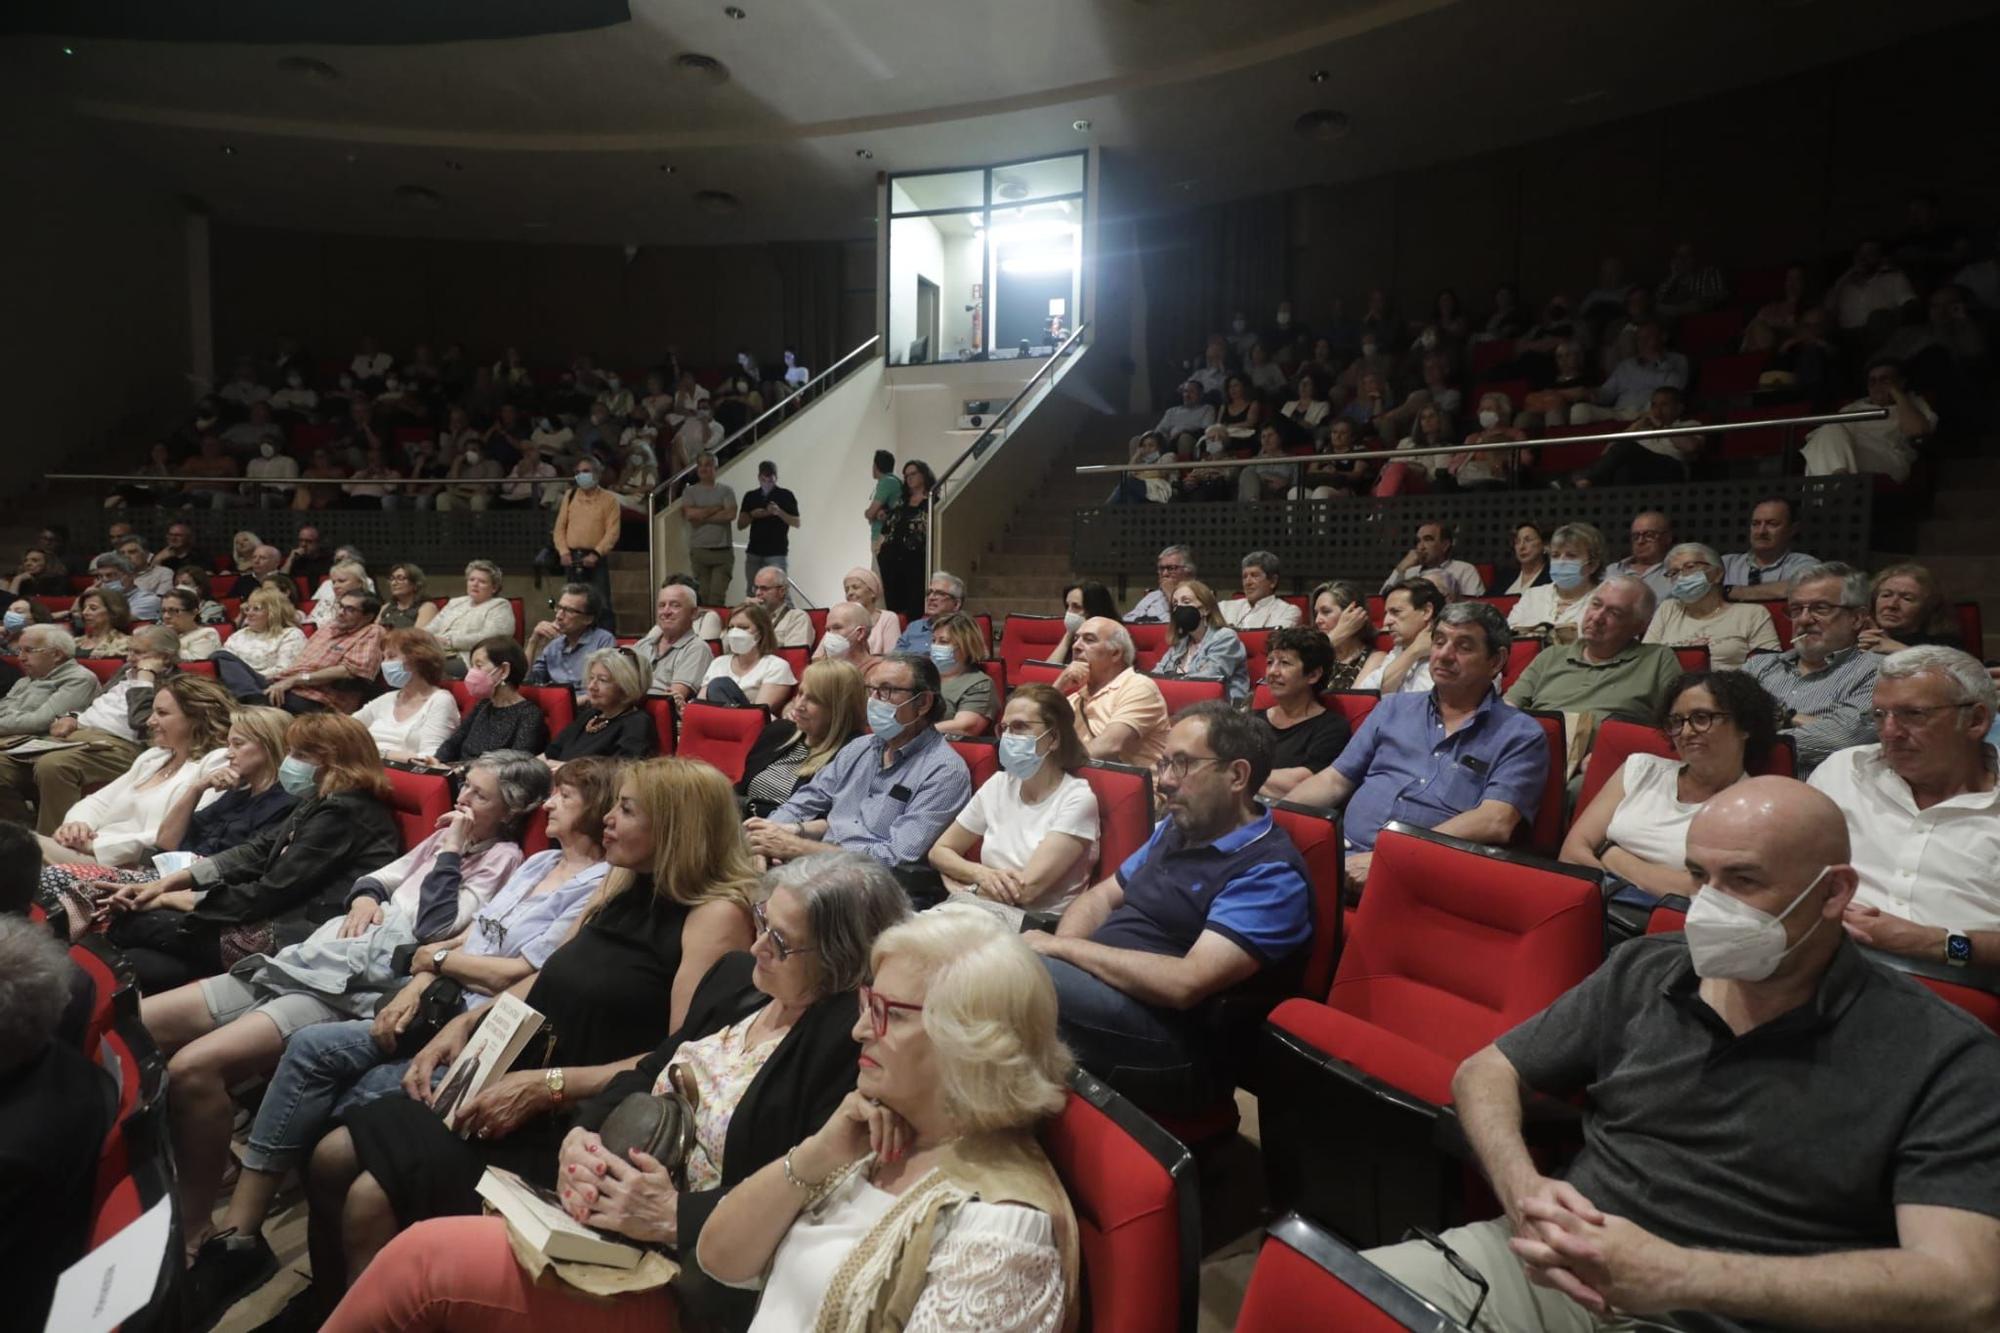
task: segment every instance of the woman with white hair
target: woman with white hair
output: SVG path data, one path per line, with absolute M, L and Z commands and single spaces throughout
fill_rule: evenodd
M 1674 647 L 1707 646 L 1712 669 L 1733 670 L 1741 667 L 1752 651 L 1779 649 L 1780 645 L 1772 617 L 1762 603 L 1729 601 L 1723 597 L 1721 559 L 1713 549 L 1701 543 L 1682 543 L 1669 550 L 1664 567 L 1670 586 L 1670 597 L 1661 601 L 1642 641 Z
M 584 697 L 586 702 L 569 725 L 551 741 L 542 755 L 552 768 L 568 760 L 585 757 L 648 758 L 658 751 L 658 735 L 651 717 L 639 705 L 644 696 L 645 676 L 635 655 L 629 649 L 605 648 L 592 653 L 586 660 Z
M 491 637 L 515 637 L 516 631 L 512 605 L 501 595 L 503 575 L 499 565 L 488 559 L 475 559 L 465 566 L 465 595 L 450 599 L 429 623 L 428 631 L 443 644 L 462 669 L 469 652 Z

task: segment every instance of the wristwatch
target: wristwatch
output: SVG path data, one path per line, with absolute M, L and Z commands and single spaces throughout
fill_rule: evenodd
M 1948 931 L 1945 947 L 1945 961 L 1950 965 L 1956 967 L 1965 967 L 1970 964 L 1972 957 L 1972 942 L 1969 936 L 1953 931 Z
M 441 976 L 444 962 L 450 952 L 449 948 L 439 948 L 432 954 L 433 970 Z
M 554 1103 L 559 1106 L 565 1101 L 565 1077 L 562 1067 L 553 1067 L 544 1071 L 545 1085 Z

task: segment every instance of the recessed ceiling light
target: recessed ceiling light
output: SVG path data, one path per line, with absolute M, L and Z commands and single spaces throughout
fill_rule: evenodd
M 1604 88 L 1597 88 L 1572 95 L 1564 99 L 1565 105 L 1574 106 L 1579 106 L 1588 104 L 1604 98 L 1608 95 L 1608 90 Z
M 1078 132 L 1088 132 L 1092 126 L 1092 122 L 1088 119 L 1083 119 L 1079 118 L 1072 122 L 1072 129 Z
M 675 173 L 677 169 L 673 164 L 658 164 L 657 170 L 662 174 L 671 175 Z
M 695 204 L 702 212 L 715 216 L 731 216 L 740 211 L 742 206 L 739 198 L 729 192 L 717 190 L 705 190 L 697 193 L 694 197 Z
M 65 57 L 75 57 L 77 53 L 76 48 L 72 46 L 65 46 L 61 48 L 61 54 Z
M 855 150 L 855 156 L 859 159 L 872 160 L 874 156 L 872 150 L 865 148 L 859 148 Z
M 340 77 L 339 71 L 324 60 L 304 55 L 288 55 L 277 60 L 278 69 L 309 81 L 328 83 L 337 81 Z
M 1294 131 L 1302 137 L 1317 142 L 1332 142 L 1345 137 L 1350 128 L 1349 118 L 1344 113 L 1329 109 L 1317 109 L 1303 114 L 1294 121 Z
M 694 52 L 685 52 L 675 57 L 674 66 L 679 72 L 712 83 L 726 82 L 730 77 L 727 67 L 714 57 Z
M 422 211 L 436 211 L 442 207 L 443 199 L 439 193 L 427 187 L 413 184 L 405 184 L 395 188 L 393 192 L 395 198 L 411 208 Z
M 225 156 L 235 156 L 238 150 L 234 147 L 226 144 L 220 146 L 219 150 Z
M 1319 69 L 1314 71 L 1308 76 L 1311 83 L 1318 84 L 1322 84 L 1328 81 L 1331 77 L 1330 71 L 1326 69 Z
M 729 5 L 724 8 L 723 12 L 729 19 L 740 21 L 747 17 L 746 11 L 739 6 Z
M 444 160 L 444 166 L 449 170 L 455 172 L 462 172 L 465 168 L 464 163 L 460 161 L 451 159 Z

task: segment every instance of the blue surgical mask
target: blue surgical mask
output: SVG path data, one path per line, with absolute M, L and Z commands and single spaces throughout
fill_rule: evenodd
M 1674 579 L 1670 588 L 1673 597 L 1684 603 L 1691 603 L 1701 600 L 1708 592 L 1711 586 L 1708 576 L 1698 570 L 1692 570 Z
M 278 782 L 285 791 L 302 799 L 316 795 L 318 765 L 288 755 L 281 763 L 278 775 Z
M 575 484 L 578 489 L 587 491 L 595 489 L 599 483 L 595 471 L 586 471 L 575 474 Z
M 1006 773 L 1021 782 L 1026 782 L 1038 772 L 1044 759 L 1037 749 L 1040 740 L 1047 732 L 1034 736 L 1009 734 L 1001 737 L 998 746 L 999 763 Z
M 959 661 L 957 652 L 948 645 L 934 642 L 929 649 L 929 656 L 942 674 L 948 674 L 958 669 Z
M 866 706 L 867 719 L 871 732 L 879 738 L 890 740 L 901 734 L 906 724 L 897 719 L 897 706 L 886 701 L 870 697 Z
M 20 630 L 28 624 L 30 619 L 25 613 L 8 611 L 0 619 L 4 621 L 5 628 L 9 630 Z
M 383 679 L 391 688 L 400 689 L 412 678 L 410 668 L 403 659 L 383 659 L 380 668 Z
M 1555 586 L 1566 591 L 1579 586 L 1584 582 L 1584 567 L 1581 559 L 1556 557 L 1549 560 L 1548 564 L 1551 580 Z

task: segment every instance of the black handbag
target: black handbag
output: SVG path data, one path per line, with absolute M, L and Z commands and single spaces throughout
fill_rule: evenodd
M 661 1094 L 634 1092 L 621 1100 L 597 1131 L 601 1142 L 607 1150 L 630 1159 L 631 1151 L 643 1152 L 659 1161 L 667 1170 L 677 1191 L 686 1191 L 686 1164 L 696 1142 L 695 1111 L 699 1104 L 699 1094 L 682 1065 L 675 1064 L 668 1067 L 669 1091 Z
M 449 1023 L 459 1016 L 463 1009 L 464 988 L 461 982 L 439 976 L 422 993 L 417 1013 L 398 1038 L 394 1054 L 396 1059 L 410 1060 Z

